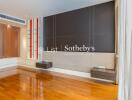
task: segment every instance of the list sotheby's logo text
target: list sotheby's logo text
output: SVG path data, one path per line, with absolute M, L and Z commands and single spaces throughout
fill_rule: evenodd
M 87 47 L 89 46 L 81 45 L 83 46 L 74 45 L 72 46 L 66 45 L 64 46 L 52 48 L 46 47 L 46 51 L 55 52 L 59 51 L 72 52 L 94 52 L 95 51 L 95 47 L 93 46 Z

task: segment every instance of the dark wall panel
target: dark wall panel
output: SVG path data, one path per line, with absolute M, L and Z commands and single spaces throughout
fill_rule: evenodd
M 114 2 L 112 1 L 110 2 L 93 6 L 80 9 L 51 16 L 49 16 L 44 18 L 44 47 L 46 51 L 46 47 L 51 48 L 49 49 L 57 47 L 58 49 L 58 51 L 64 51 L 64 47 L 65 45 L 72 46 L 76 45 L 80 46 L 84 45 L 87 47 L 95 47 L 95 52 L 114 52 L 115 48 L 115 44 L 114 23 Z
M 54 16 L 50 16 L 45 18 L 44 19 L 44 49 L 47 50 L 47 49 L 50 50 L 50 49 L 54 48 L 54 23 L 53 22 Z
M 83 8 L 85 9 L 82 9 L 74 11 L 64 13 L 56 15 L 55 20 L 56 30 L 55 34 L 56 32 L 56 41 L 57 47 L 60 46 L 63 51 L 65 49 L 63 49 L 65 45 L 73 46 L 74 45 L 82 46 L 84 44 L 87 46 L 89 46 L 89 26 L 88 28 L 89 24 L 89 9 L 87 8 Z
M 115 48 L 115 30 L 114 26 L 115 28 L 114 21 L 115 23 L 114 18 L 114 3 L 112 2 L 108 3 L 102 4 L 101 5 L 93 6 L 92 10 L 93 12 L 93 14 L 92 15 L 94 20 L 93 21 L 93 32 L 92 32 L 94 40 L 94 44 L 91 45 L 94 45 L 96 53 L 97 52 L 114 52 Z

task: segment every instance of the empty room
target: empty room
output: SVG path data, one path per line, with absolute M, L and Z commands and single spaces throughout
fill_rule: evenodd
M 132 66 L 132 14 L 131 10 L 132 0 L 11 0 L 1 0 L 0 3 L 0 100 L 132 100 L 132 94 L 131 96 L 132 86 Z

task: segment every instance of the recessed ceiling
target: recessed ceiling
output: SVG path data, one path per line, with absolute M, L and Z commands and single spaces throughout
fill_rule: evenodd
M 48 16 L 50 15 L 59 13 L 68 11 L 81 8 L 86 7 L 93 5 L 102 3 L 110 1 L 113 1 L 111 0 L 0 0 L 0 12 L 12 15 L 13 16 L 21 17 L 23 18 L 33 16 Z

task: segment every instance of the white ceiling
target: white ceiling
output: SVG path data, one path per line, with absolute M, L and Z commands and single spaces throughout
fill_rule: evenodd
M 48 16 L 50 15 L 59 13 L 68 11 L 81 8 L 86 7 L 93 5 L 102 3 L 110 1 L 113 1 L 111 0 L 0 0 L 0 12 L 12 15 L 13 16 L 21 17 L 23 18 L 31 16 Z

